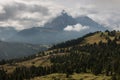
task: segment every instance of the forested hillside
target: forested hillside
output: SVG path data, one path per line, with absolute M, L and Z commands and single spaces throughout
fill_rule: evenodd
M 98 44 L 101 40 L 103 43 L 107 43 L 108 40 L 114 40 L 115 39 L 117 44 L 120 44 L 120 32 L 118 31 L 114 31 L 116 30 L 110 31 L 106 30 L 105 32 L 98 31 L 93 33 L 86 34 L 86 35 L 77 39 L 71 40 L 61 43 L 57 44 L 50 48 L 50 49 L 61 48 L 69 47 L 77 45 L 81 45 L 92 44 L 97 43 Z
M 120 37 L 120 32 L 118 31 L 108 31 L 104 32 L 97 32 L 88 34 L 85 36 L 81 38 L 74 40 L 69 41 L 59 44 L 55 45 L 48 50 L 44 52 L 40 52 L 37 54 L 24 59 L 23 61 L 21 60 L 20 59 L 17 63 L 16 60 L 11 61 L 7 61 L 3 63 L 3 61 L 1 61 L 0 80 L 18 80 L 31 79 L 35 77 L 44 76 L 49 74 L 58 73 L 65 74 L 67 79 L 69 80 L 72 74 L 73 75 L 75 73 L 79 74 L 86 73 L 90 73 L 96 75 L 96 76 L 101 75 L 109 76 L 110 77 L 109 79 L 105 78 L 104 80 L 120 80 L 120 43 L 119 45 Z M 14 67 L 10 73 L 8 68 L 8 66 Z M 22 65 L 22 64 L 26 62 L 26 64 Z M 29 63 L 31 63 L 32 64 L 28 66 Z M 79 79 L 82 80 L 87 80 L 85 79 Z M 60 78 L 57 80 L 61 80 L 61 78 Z M 93 80 L 97 80 L 99 79 L 95 79 Z

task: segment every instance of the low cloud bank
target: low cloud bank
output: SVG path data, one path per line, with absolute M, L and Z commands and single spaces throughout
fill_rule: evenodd
M 84 30 L 89 29 L 89 26 L 82 26 L 81 24 L 78 24 L 74 25 L 69 25 L 63 29 L 65 30 L 63 31 L 77 31 L 78 32 Z

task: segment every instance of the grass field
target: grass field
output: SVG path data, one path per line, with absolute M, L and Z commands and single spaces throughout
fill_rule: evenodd
M 33 59 L 21 62 L 15 63 L 11 65 L 11 64 L 0 65 L 0 67 L 3 67 L 8 73 L 12 73 L 15 69 L 17 67 L 25 66 L 26 67 L 37 66 L 35 67 L 42 66 L 47 66 L 51 65 L 51 63 L 49 59 L 48 60 L 49 56 L 50 55 L 42 57 L 37 57 Z
M 120 32 L 116 32 L 116 35 L 114 36 L 109 36 L 107 32 L 101 33 L 103 32 L 99 32 L 91 36 L 85 38 L 83 42 L 83 45 L 88 43 L 91 44 L 97 43 L 97 44 L 101 41 L 105 43 L 107 42 L 107 38 L 106 40 L 107 37 L 111 39 L 112 41 L 113 39 L 114 41 L 115 37 L 119 37 L 120 36 Z M 120 44 L 120 40 L 118 40 L 117 43 Z
M 53 64 L 51 63 L 49 57 L 50 59 L 51 55 L 45 55 L 47 56 L 37 57 L 36 58 L 24 61 L 12 64 L 10 64 L 0 65 L 0 67 L 3 67 L 7 72 L 8 73 L 12 73 L 16 68 L 17 67 L 22 67 L 23 66 L 27 67 L 36 66 L 34 67 L 43 66 L 49 66 Z M 57 53 L 59 54 L 54 54 L 57 55 L 62 55 L 65 53 Z
M 67 78 L 66 79 L 66 74 L 62 74 L 54 73 L 56 74 L 51 74 L 46 76 L 36 77 L 30 80 L 111 80 L 111 77 L 102 75 L 95 76 L 95 75 L 88 73 L 74 74 L 69 76 L 71 77 Z

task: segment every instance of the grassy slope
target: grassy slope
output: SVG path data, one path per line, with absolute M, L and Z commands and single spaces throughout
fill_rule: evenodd
M 23 66 L 27 67 L 36 66 L 36 67 L 41 66 L 49 66 L 53 64 L 51 63 L 49 58 L 52 56 L 58 55 L 62 55 L 65 53 L 59 53 L 57 54 L 52 55 L 48 55 L 41 57 L 37 57 L 33 59 L 21 62 L 12 64 L 12 65 L 7 64 L 3 65 L 0 65 L 0 67 L 2 67 L 6 70 L 7 70 L 8 73 L 10 73 L 14 71 L 16 67 L 20 67 Z M 46 51 L 45 53 L 47 54 L 49 52 Z
M 109 37 L 112 41 L 115 37 L 116 36 L 120 37 L 118 36 L 120 36 L 120 32 L 117 32 L 115 36 L 113 37 L 108 35 L 108 33 L 106 32 L 102 33 L 104 32 L 98 32 L 90 36 L 84 38 L 84 42 L 83 40 L 82 43 L 83 45 L 89 43 L 90 44 L 99 43 L 101 41 L 105 43 L 107 42 L 106 36 L 107 37 Z M 117 41 L 117 43 L 120 43 L 120 41 Z M 102 36 L 100 35 L 103 34 Z
M 101 33 L 96 33 L 98 34 L 95 34 L 86 38 L 85 39 L 85 43 L 93 44 L 94 43 L 99 43 L 102 39 L 103 42 L 107 42 L 106 41 L 105 37 L 100 37 Z
M 46 56 L 42 57 L 37 57 L 34 59 L 29 60 L 17 63 L 15 63 L 12 65 L 7 64 L 3 65 L 0 65 L 6 70 L 7 70 L 8 73 L 10 73 L 14 71 L 16 67 L 24 66 L 28 67 L 33 66 L 33 65 L 37 67 L 38 66 L 42 65 L 43 66 L 47 66 L 51 65 L 51 64 L 48 58 L 49 58 L 49 56 Z
M 68 78 L 66 78 L 66 74 L 61 74 L 55 73 L 57 74 L 52 74 L 44 76 L 38 77 L 36 77 L 30 80 L 111 80 L 111 77 L 106 76 L 102 75 L 95 76 L 95 75 L 88 73 L 74 74 L 72 75 Z

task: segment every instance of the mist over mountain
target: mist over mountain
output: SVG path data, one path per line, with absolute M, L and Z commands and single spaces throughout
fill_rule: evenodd
M 34 27 L 27 29 L 25 29 L 15 33 L 15 34 L 6 39 L 5 41 L 10 42 L 22 42 L 36 44 L 54 44 L 64 41 L 71 39 L 73 39 L 84 35 L 85 34 L 89 33 L 90 32 L 98 31 L 98 30 L 102 31 L 106 30 L 106 28 L 98 23 L 94 21 L 90 18 L 86 16 L 82 16 L 75 18 L 74 18 L 63 10 L 60 15 L 55 18 L 51 21 L 48 21 L 44 26 L 40 27 Z M 64 29 L 66 28 L 70 29 L 71 27 L 71 31 L 68 31 Z M 72 31 L 72 29 L 73 29 L 75 30 Z M 12 30 L 11 32 L 13 32 Z
M 3 41 L 15 35 L 15 33 L 16 35 L 18 31 L 16 30 L 12 27 L 0 27 L 0 40 L 4 40 Z
M 69 15 L 63 10 L 59 16 L 55 18 L 50 22 L 48 22 L 43 26 L 46 27 L 51 28 L 57 30 L 63 30 L 66 26 L 70 25 L 74 25 L 78 23 L 77 22 L 76 19 Z

